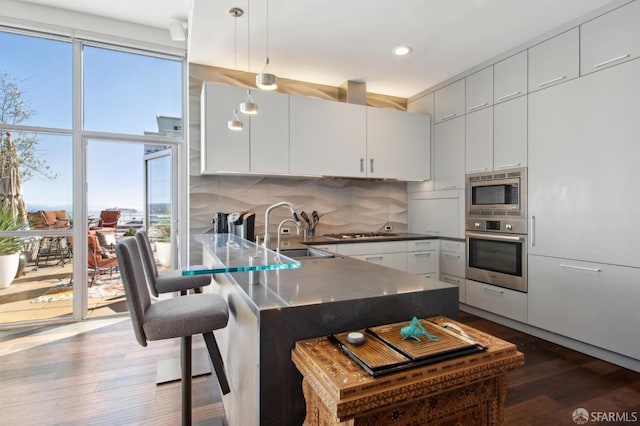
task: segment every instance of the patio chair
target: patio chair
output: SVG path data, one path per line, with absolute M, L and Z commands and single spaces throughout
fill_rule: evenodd
M 102 210 L 99 218 L 96 224 L 90 227 L 91 230 L 111 229 L 116 230 L 119 219 L 121 214 L 120 210 Z
M 38 268 L 41 260 L 48 262 L 50 258 L 56 258 L 61 265 L 65 265 L 65 259 L 72 257 L 72 249 L 69 243 L 68 237 L 53 237 L 47 236 L 45 237 L 39 237 L 31 251 L 32 255 L 32 259 L 35 259 L 35 267 Z M 60 229 L 57 227 L 69 228 L 70 221 L 65 211 L 46 211 L 40 210 L 33 212 L 27 212 L 27 218 L 30 230 L 51 230 Z
M 45 229 L 66 229 L 70 228 L 70 218 L 65 210 L 42 210 L 41 212 L 45 222 Z
M 90 288 L 94 283 L 97 275 L 108 271 L 111 276 L 118 268 L 118 263 L 116 257 L 112 254 L 109 253 L 100 246 L 97 236 L 93 235 L 88 235 L 88 265 L 92 272 L 91 278 L 89 286 Z
M 224 366 L 213 331 L 227 326 L 229 314 L 226 302 L 220 295 L 207 293 L 193 294 L 152 302 L 137 240 L 133 238 L 121 240 L 115 248 L 126 296 L 126 300 L 136 338 L 139 344 L 146 347 L 148 341 L 169 339 L 180 337 L 181 341 L 182 399 L 182 425 L 191 425 L 192 414 L 192 335 L 203 334 L 212 363 L 224 394 L 229 393 L 228 385 L 223 389 L 221 383 L 227 383 Z

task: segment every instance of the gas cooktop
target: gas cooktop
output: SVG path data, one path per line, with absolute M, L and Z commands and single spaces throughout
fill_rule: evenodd
M 388 237 L 395 237 L 399 235 L 397 234 L 385 232 L 358 232 L 356 233 L 338 233 L 324 234 L 323 236 L 327 238 L 340 240 L 359 239 L 373 238 Z

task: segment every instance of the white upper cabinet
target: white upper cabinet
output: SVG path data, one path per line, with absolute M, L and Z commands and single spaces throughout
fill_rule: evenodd
M 475 173 L 493 170 L 494 144 L 494 135 L 493 108 L 486 108 L 466 115 L 466 128 L 465 173 Z
M 430 93 L 412 101 L 408 102 L 407 107 L 407 111 L 420 113 L 427 114 L 432 117 L 434 116 L 434 93 Z
M 430 180 L 430 116 L 423 114 L 381 108 L 367 107 L 367 176 L 408 180 Z
M 259 110 L 258 114 L 250 118 L 250 154 L 251 172 L 268 174 L 272 173 L 283 174 L 289 173 L 289 96 L 284 94 L 254 90 L 252 94 L 254 101 L 258 104 Z
M 253 100 L 258 104 L 259 113 L 253 117 L 237 113 L 244 126 L 240 132 L 228 129 L 227 122 L 233 118 L 233 110 L 246 99 L 247 93 L 245 88 L 212 83 L 205 83 L 202 90 L 201 103 L 201 152 L 202 174 L 246 173 L 269 174 L 285 174 L 289 172 L 289 96 L 283 94 L 252 91 Z
M 527 94 L 527 51 L 523 51 L 499 62 L 494 65 L 494 102 L 495 104 L 509 100 L 518 96 Z
M 436 91 L 434 96 L 435 112 L 434 122 L 436 123 L 452 119 L 465 114 L 465 80 L 463 79 L 444 87 Z
M 440 123 L 435 125 L 435 164 L 434 177 L 436 190 L 455 189 L 464 188 L 465 184 L 465 117 L 461 117 Z
M 301 175 L 318 175 L 352 177 L 366 177 L 366 108 L 361 105 L 329 101 L 305 97 L 292 97 L 290 99 L 290 167 L 291 173 Z
M 581 51 L 580 64 L 580 71 L 583 75 L 636 58 L 640 55 L 640 1 L 635 1 L 630 3 L 583 24 L 580 30 L 580 47 Z
M 556 84 L 562 83 L 579 76 L 579 31 L 577 27 L 533 47 L 528 50 L 529 59 L 528 88 L 529 92 L 531 92 L 549 87 Z
M 493 105 L 493 65 L 466 77 L 466 111 L 467 113 L 476 111 L 483 108 Z
M 228 129 L 227 124 L 233 117 L 234 110 L 246 98 L 246 89 L 218 84 L 210 83 L 204 83 L 201 94 L 201 174 L 213 174 L 229 172 L 240 173 L 250 173 L 250 128 L 249 119 L 242 117 L 244 128 L 241 132 Z
M 494 106 L 494 135 L 493 168 L 497 170 L 522 167 L 527 167 L 527 97 L 520 97 Z

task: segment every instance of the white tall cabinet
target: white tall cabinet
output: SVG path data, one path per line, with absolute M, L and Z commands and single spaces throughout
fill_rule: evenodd
M 435 155 L 436 161 L 434 173 L 435 186 L 435 190 L 463 189 L 465 184 L 464 154 L 465 150 L 465 116 L 452 119 L 436 124 L 434 133 L 435 145 Z
M 638 100 L 640 96 L 640 61 L 633 61 L 610 69 L 602 73 L 596 73 L 529 95 L 529 165 L 528 174 L 531 254 L 561 257 L 640 267 L 640 234 L 636 225 L 640 214 L 640 204 L 635 198 L 640 180 L 640 126 Z

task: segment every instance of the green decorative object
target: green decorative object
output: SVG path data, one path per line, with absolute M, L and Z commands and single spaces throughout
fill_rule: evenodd
M 402 328 L 400 332 L 404 340 L 411 338 L 419 342 L 421 341 L 419 337 L 423 335 L 427 337 L 431 341 L 438 342 L 439 338 L 430 334 L 419 321 L 415 316 L 414 316 L 411 322 L 408 326 Z

